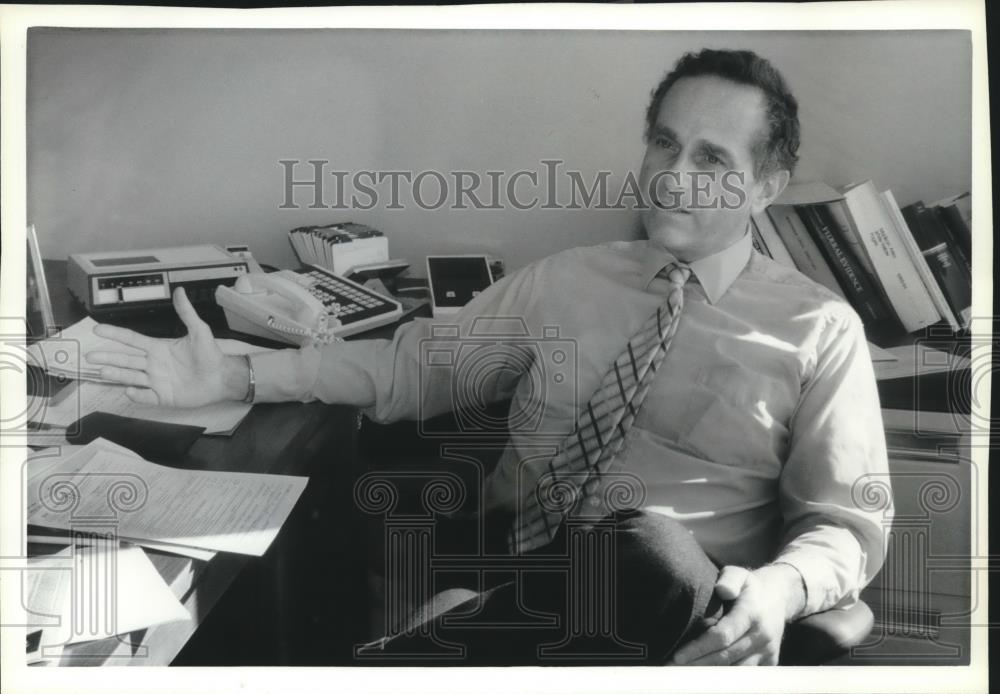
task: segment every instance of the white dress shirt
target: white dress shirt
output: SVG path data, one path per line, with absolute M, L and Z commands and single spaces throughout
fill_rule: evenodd
M 874 374 L 861 321 L 846 302 L 800 274 L 752 251 L 749 233 L 728 249 L 693 263 L 677 333 L 613 467 L 632 489 L 624 495 L 648 511 L 665 514 L 684 524 L 715 562 L 753 567 L 775 560 L 790 564 L 800 571 L 807 591 L 805 614 L 851 604 L 883 564 L 887 511 L 865 508 L 854 500 L 855 484 L 887 473 L 887 456 Z M 392 340 L 358 341 L 253 356 L 258 401 L 318 399 L 364 407 L 376 421 L 425 418 L 454 409 L 456 404 L 511 399 L 512 439 L 486 484 L 486 506 L 511 508 L 531 490 L 555 444 L 572 430 L 578 414 L 626 343 L 667 294 L 667 281 L 656 275 L 673 257 L 655 242 L 641 241 L 572 249 L 538 261 L 493 285 L 449 320 L 419 319 L 400 327 Z

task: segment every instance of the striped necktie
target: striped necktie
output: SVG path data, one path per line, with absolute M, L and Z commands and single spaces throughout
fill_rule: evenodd
M 673 338 L 683 305 L 683 288 L 691 273 L 690 267 L 671 262 L 658 274 L 671 282 L 666 302 L 657 309 L 630 340 L 604 376 L 599 387 L 578 416 L 573 432 L 563 440 L 533 489 L 524 499 L 510 534 L 508 544 L 512 553 L 521 553 L 547 545 L 571 510 L 579 514 L 584 506 L 599 506 L 600 480 L 618 453 Z

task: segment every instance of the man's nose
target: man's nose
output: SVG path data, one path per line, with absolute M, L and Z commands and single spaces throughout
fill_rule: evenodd
M 690 157 L 681 152 L 671 163 L 661 181 L 662 191 L 673 203 L 677 207 L 685 207 L 689 204 L 692 180 L 693 164 Z
M 675 172 L 675 176 L 671 177 L 673 183 L 681 189 L 689 190 L 694 173 L 698 168 L 689 153 L 681 152 L 673 161 L 670 168 Z

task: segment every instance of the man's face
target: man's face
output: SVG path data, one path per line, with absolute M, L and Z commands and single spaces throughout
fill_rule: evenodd
M 754 176 L 753 145 L 766 135 L 765 100 L 759 88 L 739 84 L 713 76 L 683 77 L 672 85 L 662 101 L 655 125 L 650 133 L 639 179 L 647 208 L 643 211 L 643 221 L 649 238 L 661 244 L 681 260 L 690 262 L 723 250 L 739 240 L 746 231 L 750 214 L 764 209 L 781 191 L 789 177 L 785 171 L 757 180 Z

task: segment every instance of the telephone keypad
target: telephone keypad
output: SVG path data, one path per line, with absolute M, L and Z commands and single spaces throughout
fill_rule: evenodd
M 331 315 L 338 319 L 344 325 L 395 311 L 396 305 L 360 285 L 317 269 L 303 274 L 313 281 L 308 290 L 321 301 Z

